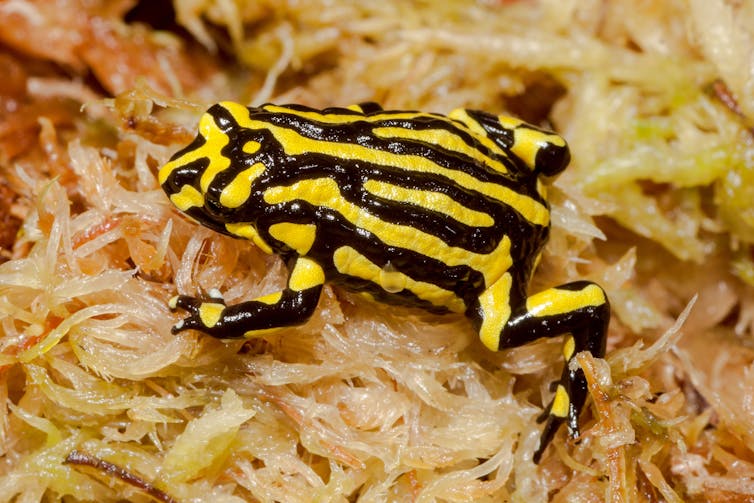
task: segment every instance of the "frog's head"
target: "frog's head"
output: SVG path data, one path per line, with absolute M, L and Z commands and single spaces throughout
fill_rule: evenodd
M 505 142 L 505 147 L 513 154 L 530 170 L 538 176 L 548 179 L 560 174 L 567 166 L 571 160 L 569 148 L 563 137 L 551 131 L 534 126 L 516 118 L 504 116 L 498 116 L 498 120 L 505 132 L 497 137 Z
M 254 206 L 250 201 L 252 184 L 266 168 L 254 155 L 260 147 L 260 143 L 244 136 L 244 129 L 238 127 L 229 105 L 240 107 L 240 105 L 220 103 L 213 106 L 200 118 L 197 137 L 189 145 L 175 153 L 159 171 L 159 183 L 174 205 L 181 211 L 193 219 L 214 230 L 229 234 L 227 225 L 243 220 L 248 223 L 255 220 Z M 248 114 L 248 110 L 242 106 L 242 111 Z

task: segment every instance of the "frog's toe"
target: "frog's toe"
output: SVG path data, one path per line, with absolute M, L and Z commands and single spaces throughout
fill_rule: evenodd
M 546 408 L 544 413 L 536 419 L 539 423 L 546 419 L 547 421 L 540 437 L 540 443 L 533 455 L 533 461 L 538 464 L 544 452 L 553 439 L 555 434 L 565 420 L 565 418 L 552 415 L 549 411 L 551 405 Z
M 212 300 L 216 302 L 219 302 L 224 304 L 224 300 L 223 296 L 221 292 L 218 288 L 211 288 L 207 293 L 208 297 Z
M 185 318 L 174 325 L 171 329 L 171 333 L 175 335 L 183 331 L 191 329 L 203 329 L 204 326 L 200 319 L 199 315 L 193 315 L 193 314 Z
M 200 329 L 204 326 L 201 320 L 201 313 L 203 302 L 199 299 L 194 297 L 182 295 L 177 295 L 168 300 L 168 307 L 174 312 L 180 309 L 188 312 L 189 316 L 181 320 L 171 328 L 171 333 L 176 334 L 183 331 L 191 329 Z
M 534 455 L 534 461 L 538 463 L 544 451 L 561 425 L 566 422 L 571 438 L 576 438 L 580 437 L 579 424 L 579 416 L 585 402 L 587 394 L 587 385 L 583 373 L 580 369 L 571 371 L 566 363 L 562 379 L 554 384 L 554 396 L 543 412 L 536 420 L 540 423 L 547 420 L 540 438 L 540 444 Z
M 171 311 L 175 311 L 179 309 L 182 309 L 191 313 L 197 313 L 202 303 L 200 299 L 194 297 L 182 295 L 177 295 L 168 300 L 168 306 Z

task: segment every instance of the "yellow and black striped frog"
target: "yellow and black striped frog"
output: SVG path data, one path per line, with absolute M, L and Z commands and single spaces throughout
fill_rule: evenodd
M 230 101 L 213 105 L 200 119 L 197 139 L 174 155 L 159 171 L 159 182 L 177 209 L 217 232 L 250 240 L 265 252 L 281 256 L 290 268 L 286 289 L 235 305 L 226 305 L 218 289 L 203 298 L 179 295 L 170 300 L 170 308 L 186 310 L 190 314 L 172 328 L 176 332 L 192 328 L 219 338 L 253 337 L 306 321 L 314 311 L 326 281 L 369 296 L 378 301 L 413 306 L 433 312 L 463 312 L 473 323 L 483 344 L 494 351 L 525 344 L 540 338 L 566 335 L 562 353 L 566 363 L 552 400 L 541 417 L 548 420 L 534 458 L 536 462 L 560 425 L 566 422 L 572 436 L 578 436 L 578 417 L 588 394 L 583 371 L 567 365 L 579 351 L 588 351 L 596 357 L 603 357 L 610 310 L 604 290 L 588 280 L 573 282 L 528 295 L 528 283 L 549 233 L 550 216 L 545 183 L 564 169 L 570 160 L 569 148 L 561 136 L 513 118 L 460 108 L 447 115 L 409 111 L 387 111 L 373 103 L 318 110 L 299 105 L 247 107 Z

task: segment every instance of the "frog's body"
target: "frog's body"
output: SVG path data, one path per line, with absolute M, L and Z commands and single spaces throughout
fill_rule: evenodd
M 610 308 L 602 288 L 590 282 L 574 282 L 527 297 L 527 284 L 549 232 L 549 209 L 541 177 L 555 176 L 569 164 L 569 150 L 561 137 L 511 118 L 459 109 L 448 115 L 384 110 L 372 103 L 320 111 L 296 105 L 250 108 L 227 101 L 211 107 L 201 120 L 196 141 L 178 153 L 160 170 L 160 183 L 174 204 L 183 212 L 214 230 L 255 242 L 262 250 L 283 256 L 291 271 L 286 290 L 229 307 L 216 292 L 208 301 L 178 295 L 170 305 L 191 312 L 174 330 L 197 329 L 219 338 L 249 337 L 306 321 L 315 309 L 325 281 L 364 293 L 380 301 L 416 306 L 434 312 L 463 312 L 472 320 L 484 345 L 493 350 L 521 345 L 539 338 L 567 334 L 563 357 L 569 362 L 582 349 L 603 357 Z M 547 413 L 549 417 L 536 460 L 562 422 L 567 420 L 571 434 L 578 435 L 578 416 L 587 394 L 583 372 L 566 368 Z

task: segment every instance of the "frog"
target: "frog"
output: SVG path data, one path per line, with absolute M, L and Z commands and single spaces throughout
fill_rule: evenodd
M 174 206 L 187 217 L 219 233 L 250 241 L 265 253 L 282 257 L 289 271 L 285 289 L 247 301 L 228 305 L 217 287 L 200 296 L 176 295 L 169 302 L 170 309 L 188 314 L 172 327 L 173 334 L 192 329 L 220 339 L 253 338 L 305 323 L 315 312 L 325 283 L 361 294 L 377 302 L 409 306 L 433 313 L 464 313 L 483 345 L 494 352 L 549 338 L 563 336 L 563 371 L 538 421 L 545 422 L 533 460 L 537 463 L 563 423 L 572 437 L 579 438 L 579 417 L 589 393 L 584 373 L 573 360 L 583 350 L 598 358 L 604 357 L 611 308 L 604 289 L 592 281 L 578 280 L 529 294 L 529 284 L 550 233 L 549 185 L 570 164 L 571 152 L 562 135 L 513 117 L 460 107 L 445 114 L 406 110 L 387 110 L 373 102 L 319 109 L 298 104 L 249 106 L 225 100 L 211 106 L 200 118 L 195 140 L 177 152 L 158 171 L 158 182 Z

